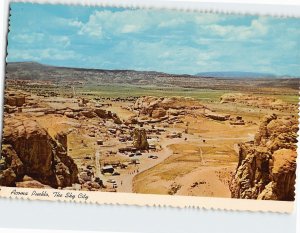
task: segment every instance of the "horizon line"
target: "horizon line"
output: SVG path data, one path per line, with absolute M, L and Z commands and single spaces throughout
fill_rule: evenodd
M 97 68 L 93 67 L 91 68 L 85 67 L 63 66 L 48 64 L 35 61 L 6 61 L 6 67 L 8 64 L 17 63 L 33 63 L 38 64 L 44 66 L 55 67 L 59 68 L 72 69 L 91 70 L 108 71 L 123 71 L 144 72 L 148 72 L 159 73 L 168 75 L 181 76 L 201 77 L 210 78 L 251 78 L 255 79 L 255 78 L 259 79 L 268 78 L 266 79 L 275 78 L 300 78 L 300 76 L 289 75 L 285 74 L 284 75 L 271 73 L 263 72 L 241 71 L 231 70 L 233 71 L 201 71 L 195 74 L 188 74 L 182 73 L 178 74 L 174 73 L 168 73 L 163 71 L 151 70 L 147 70 L 125 69 L 109 69 Z M 224 77 L 218 76 L 204 76 L 200 75 L 206 73 L 207 74 L 212 73 L 210 74 L 217 73 L 221 74 L 232 73 L 240 73 L 257 74 L 257 76 L 251 76 L 253 77 L 245 76 L 239 76 L 241 77 L 233 76 L 222 76 Z M 266 75 L 265 77 L 262 75 Z

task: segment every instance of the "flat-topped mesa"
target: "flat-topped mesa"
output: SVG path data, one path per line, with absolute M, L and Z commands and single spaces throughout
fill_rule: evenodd
M 9 174 L 10 179 L 9 186 L 15 186 L 17 182 L 22 181 L 25 174 L 40 182 L 43 184 L 56 188 L 61 187 L 61 188 L 71 186 L 73 184 L 78 182 L 78 169 L 72 158 L 69 157 L 66 150 L 67 138 L 61 135 L 57 137 L 58 141 L 52 139 L 48 132 L 44 129 L 35 121 L 27 119 L 5 119 L 4 125 L 2 150 L 2 154 L 6 164 L 5 169 L 0 170 L 0 185 L 7 182 L 8 177 L 4 174 Z
M 152 118 L 161 118 L 166 116 L 170 114 L 170 115 L 174 115 L 180 114 L 180 111 L 187 110 L 201 109 L 205 109 L 206 107 L 201 104 L 196 100 L 192 98 L 184 97 L 162 97 L 144 96 L 146 97 L 141 97 L 137 99 L 133 107 L 133 109 L 138 111 L 140 115 L 144 115 L 148 116 Z
M 239 161 L 237 169 L 232 179 L 230 186 L 231 193 L 233 198 L 255 199 L 272 200 L 279 200 L 290 201 L 294 200 L 294 195 L 296 168 L 296 159 L 297 155 L 296 150 L 298 126 L 298 122 L 296 117 L 287 117 L 279 118 L 274 114 L 265 117 L 261 124 L 253 142 L 243 143 L 239 145 Z

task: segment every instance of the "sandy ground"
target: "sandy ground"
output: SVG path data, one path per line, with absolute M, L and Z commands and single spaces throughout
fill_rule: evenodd
M 176 195 L 202 196 L 213 197 L 229 197 L 231 196 L 230 192 L 226 178 L 230 177 L 223 177 L 219 175 L 226 170 L 229 172 L 233 172 L 236 165 L 226 167 L 226 166 L 220 168 L 210 167 L 201 167 L 186 175 L 175 180 L 175 183 L 184 184 L 176 193 Z

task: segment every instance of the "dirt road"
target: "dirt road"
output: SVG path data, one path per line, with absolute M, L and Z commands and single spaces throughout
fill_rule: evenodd
M 133 191 L 132 186 L 133 188 L 133 180 L 134 176 L 147 170 L 155 166 L 163 161 L 173 154 L 172 150 L 168 148 L 168 146 L 174 143 L 178 143 L 178 142 L 183 140 L 181 139 L 163 139 L 161 142 L 162 150 L 157 152 L 143 154 L 141 160 L 140 158 L 141 164 L 138 165 L 133 169 L 137 171 L 136 172 L 122 175 L 114 178 L 117 182 L 118 185 L 117 192 L 121 192 L 132 193 Z M 149 155 L 155 155 L 159 157 L 155 159 L 148 158 Z

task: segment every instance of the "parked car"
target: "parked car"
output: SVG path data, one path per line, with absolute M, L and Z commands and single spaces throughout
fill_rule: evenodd
M 159 157 L 155 155 L 149 155 L 148 158 L 155 159 L 157 159 Z

